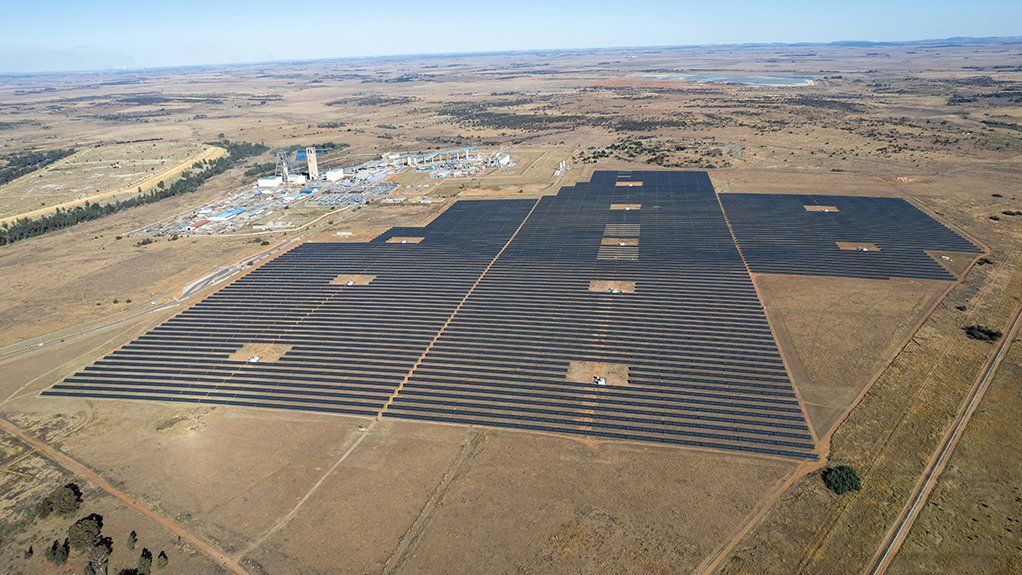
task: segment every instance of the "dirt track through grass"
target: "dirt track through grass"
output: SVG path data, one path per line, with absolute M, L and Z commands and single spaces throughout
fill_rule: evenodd
M 172 520 L 159 514 L 110 484 L 89 468 L 31 435 L 6 419 L 0 418 L 0 429 L 15 437 L 42 455 L 69 471 L 88 481 L 179 537 L 196 549 L 227 570 L 238 575 L 248 575 L 248 571 L 222 551 L 207 543 Z

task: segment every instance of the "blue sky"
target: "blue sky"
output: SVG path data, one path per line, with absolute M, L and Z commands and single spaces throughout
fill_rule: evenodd
M 0 28 L 0 72 L 108 69 L 396 54 L 592 47 L 854 40 L 904 40 L 967 36 L 1022 36 L 1022 0 L 840 1 L 749 0 L 651 1 L 634 0 L 600 1 L 475 0 L 467 3 L 442 0 L 333 2 L 329 0 L 289 2 L 254 0 L 105 1 L 4 0 Z

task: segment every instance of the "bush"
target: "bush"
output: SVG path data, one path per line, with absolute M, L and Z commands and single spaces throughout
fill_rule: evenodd
M 64 564 L 69 556 L 70 548 L 68 539 L 65 539 L 62 545 L 58 540 L 54 540 L 52 544 L 46 551 L 46 557 L 48 561 L 57 566 Z
M 152 565 L 152 553 L 147 548 L 143 548 L 138 561 L 138 572 L 143 575 L 148 575 L 151 573 Z
M 977 261 L 977 265 L 981 265 L 980 266 L 993 264 L 994 262 L 991 258 L 987 257 L 982 257 Z
M 853 467 L 846 465 L 842 465 L 829 468 L 823 471 L 822 476 L 825 485 L 836 494 L 841 495 L 851 491 L 858 491 L 861 486 L 861 481 L 856 471 Z
M 134 551 L 137 540 L 137 534 L 133 529 L 129 534 L 127 540 L 127 546 L 129 550 Z
M 99 544 L 103 520 L 102 516 L 94 513 L 79 520 L 68 529 L 68 538 L 72 547 L 76 550 L 84 551 L 91 549 Z
M 1003 336 L 1002 332 L 980 325 L 971 325 L 963 328 L 967 337 L 976 340 L 988 342 L 994 342 L 998 340 Z
M 81 491 L 78 485 L 74 483 L 69 483 L 55 489 L 36 504 L 36 513 L 38 517 L 45 518 L 54 513 L 65 517 L 73 515 L 80 507 L 82 502 L 82 498 Z

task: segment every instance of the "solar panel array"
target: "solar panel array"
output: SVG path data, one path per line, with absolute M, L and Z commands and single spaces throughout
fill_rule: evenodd
M 885 279 L 896 277 L 955 281 L 955 277 L 925 251 L 981 253 L 979 248 L 908 202 L 899 198 L 768 194 L 728 194 L 720 194 L 721 203 L 744 256 L 752 272 Z M 874 245 L 878 250 L 841 249 L 836 242 Z
M 457 202 L 425 228 L 395 228 L 370 243 L 306 243 L 264 265 L 44 393 L 48 395 L 61 395 L 272 407 L 375 416 L 492 259 L 506 243 L 534 204 L 533 200 Z M 274 344 L 292 347 L 278 361 L 251 363 L 245 359 L 231 360 L 230 355 L 247 344 Z M 334 285 L 330 282 L 340 275 L 376 276 L 368 285 Z M 387 243 L 394 236 L 422 236 L 421 243 Z
M 596 172 L 591 182 L 562 189 L 557 196 L 543 198 L 518 234 L 482 280 L 385 412 L 385 416 L 485 425 L 756 452 L 795 457 L 813 457 L 814 444 L 757 295 L 727 227 L 708 177 L 700 172 Z M 620 365 L 627 376 L 619 384 L 595 385 L 589 377 L 568 381 L 571 362 L 600 364 L 594 373 Z M 590 292 L 591 281 L 628 282 L 629 290 Z M 639 205 L 638 209 L 613 210 L 614 204 Z M 617 183 L 642 182 L 642 186 L 621 186 Z
M 815 457 L 812 437 L 745 265 L 757 272 L 879 278 L 955 279 L 927 251 L 979 253 L 979 248 L 902 199 L 835 196 L 722 194 L 719 201 L 705 172 L 596 172 L 592 179 L 538 200 L 459 201 L 424 228 L 394 228 L 369 243 L 306 243 L 273 260 L 43 393 L 55 395 L 255 406 L 493 426 L 594 437 L 698 446 L 803 458 Z M 281 356 L 254 362 L 244 359 L 246 349 L 276 348 Z M 840 248 L 837 242 L 869 246 L 867 251 Z

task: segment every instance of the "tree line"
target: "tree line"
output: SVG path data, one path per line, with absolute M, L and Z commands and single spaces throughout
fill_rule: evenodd
M 18 178 L 48 165 L 74 153 L 75 149 L 59 149 L 46 151 L 34 151 L 10 154 L 2 158 L 3 164 L 0 168 L 0 185 L 8 183 Z
M 228 155 L 205 163 L 197 163 L 194 167 L 201 167 L 200 171 L 183 173 L 174 183 L 168 186 L 162 182 L 150 191 L 122 200 L 103 204 L 87 202 L 81 205 L 69 208 L 58 208 L 54 213 L 34 219 L 20 219 L 0 225 L 0 246 L 9 244 L 22 240 L 65 228 L 134 207 L 154 203 L 167 198 L 194 192 L 207 180 L 226 171 L 248 157 L 265 152 L 267 148 L 260 144 L 224 141 L 214 143 L 228 151 Z

